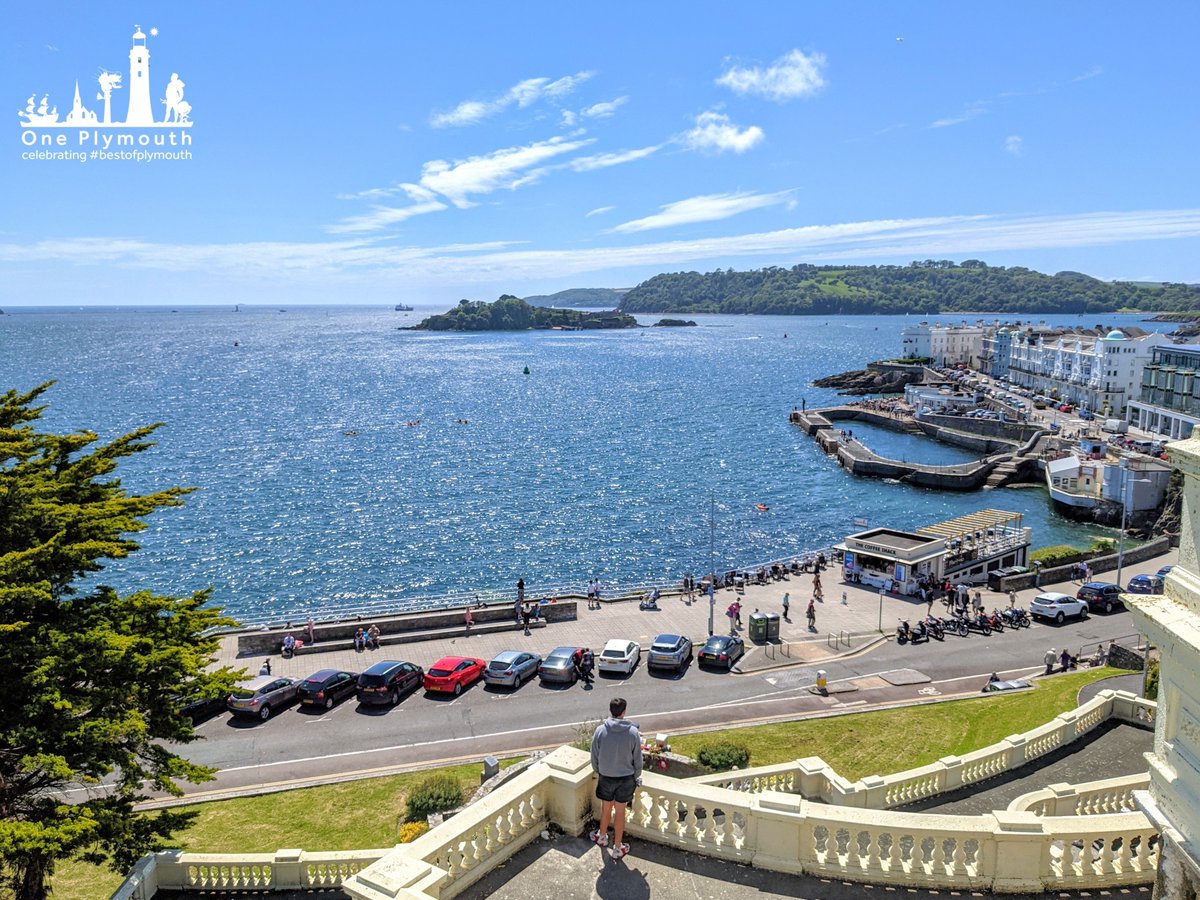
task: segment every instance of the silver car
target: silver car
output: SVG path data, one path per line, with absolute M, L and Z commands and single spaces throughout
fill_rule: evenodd
M 231 692 L 226 701 L 227 708 L 235 715 L 244 716 L 255 716 L 264 721 L 268 719 L 274 711 L 295 702 L 299 685 L 298 679 L 288 677 L 265 675 L 252 678 L 242 682 Z
M 542 660 L 539 655 L 524 651 L 503 651 L 490 661 L 483 674 L 483 681 L 489 685 L 499 685 L 515 688 L 536 675 Z
M 674 634 L 660 634 L 654 640 L 648 652 L 647 659 L 647 667 L 652 669 L 657 668 L 671 669 L 680 672 L 692 658 L 692 641 L 685 636 Z

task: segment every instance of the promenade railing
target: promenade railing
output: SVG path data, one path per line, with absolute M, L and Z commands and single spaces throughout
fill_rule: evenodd
M 774 871 L 885 885 L 996 893 L 1101 889 L 1152 883 L 1157 865 L 1158 834 L 1142 812 L 1089 811 L 1110 787 L 1078 786 L 1072 811 L 1031 799 L 1029 808 L 1002 810 L 976 816 L 913 813 L 877 808 L 895 798 L 888 788 L 910 784 L 902 793 L 923 795 L 920 770 L 850 784 L 823 765 L 815 770 L 804 759 L 787 765 L 692 779 L 673 779 L 647 771 L 627 815 L 627 833 L 644 840 Z M 123 900 L 150 900 L 159 888 L 177 891 L 270 892 L 337 888 L 356 900 L 449 900 L 512 857 L 553 824 L 569 835 L 580 835 L 598 811 L 589 754 L 571 747 L 563 747 L 408 845 L 349 853 L 201 854 L 170 852 L 145 857 L 116 895 Z M 1026 760 L 1077 738 L 1110 716 L 1143 723 L 1154 721 L 1154 704 L 1111 690 L 1074 712 L 1002 743 L 1006 757 L 991 748 L 957 758 L 953 766 L 961 783 L 999 773 L 997 758 L 1010 766 L 1016 746 Z M 862 799 L 857 805 L 815 802 L 807 797 L 842 792 Z M 1122 800 L 1106 800 L 1098 806 L 1107 810 Z M 953 780 L 934 775 L 935 785 Z

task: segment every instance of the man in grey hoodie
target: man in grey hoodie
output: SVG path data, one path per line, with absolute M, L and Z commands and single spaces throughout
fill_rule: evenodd
M 611 819 L 614 832 L 614 842 L 609 852 L 613 859 L 619 860 L 629 852 L 629 845 L 623 842 L 625 810 L 641 780 L 642 766 L 642 742 L 637 726 L 624 719 L 627 704 L 623 698 L 613 698 L 610 702 L 610 717 L 597 728 L 591 741 L 591 761 L 593 769 L 597 774 L 596 796 L 602 803 L 602 816 L 597 830 L 590 833 L 591 840 L 602 848 L 608 844 L 608 827 Z

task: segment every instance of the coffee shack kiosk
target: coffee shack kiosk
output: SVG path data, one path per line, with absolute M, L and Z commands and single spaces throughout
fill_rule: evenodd
M 1003 567 L 1026 565 L 1032 530 L 1024 526 L 1021 514 L 989 509 L 908 532 L 886 528 L 875 528 L 852 534 L 834 548 L 843 552 L 843 579 L 848 582 L 858 582 L 902 594 L 915 594 L 922 580 L 976 585 L 986 583 L 988 573 Z

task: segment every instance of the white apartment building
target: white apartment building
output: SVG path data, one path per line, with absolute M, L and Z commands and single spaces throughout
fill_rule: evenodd
M 983 351 L 985 328 L 982 324 L 970 325 L 964 323 L 957 325 L 930 324 L 926 321 L 905 328 L 901 330 L 902 356 L 906 358 L 929 358 L 935 366 L 950 366 L 962 362 L 973 368 L 979 368 Z
M 1013 334 L 1008 365 L 1008 378 L 1015 383 L 1039 393 L 1086 408 L 1102 415 L 1123 416 L 1129 400 L 1138 400 L 1141 391 L 1143 367 L 1150 361 L 1154 348 L 1169 345 L 1171 340 L 1163 334 L 1151 334 L 1130 338 L 1117 329 L 1102 337 L 1028 330 Z

